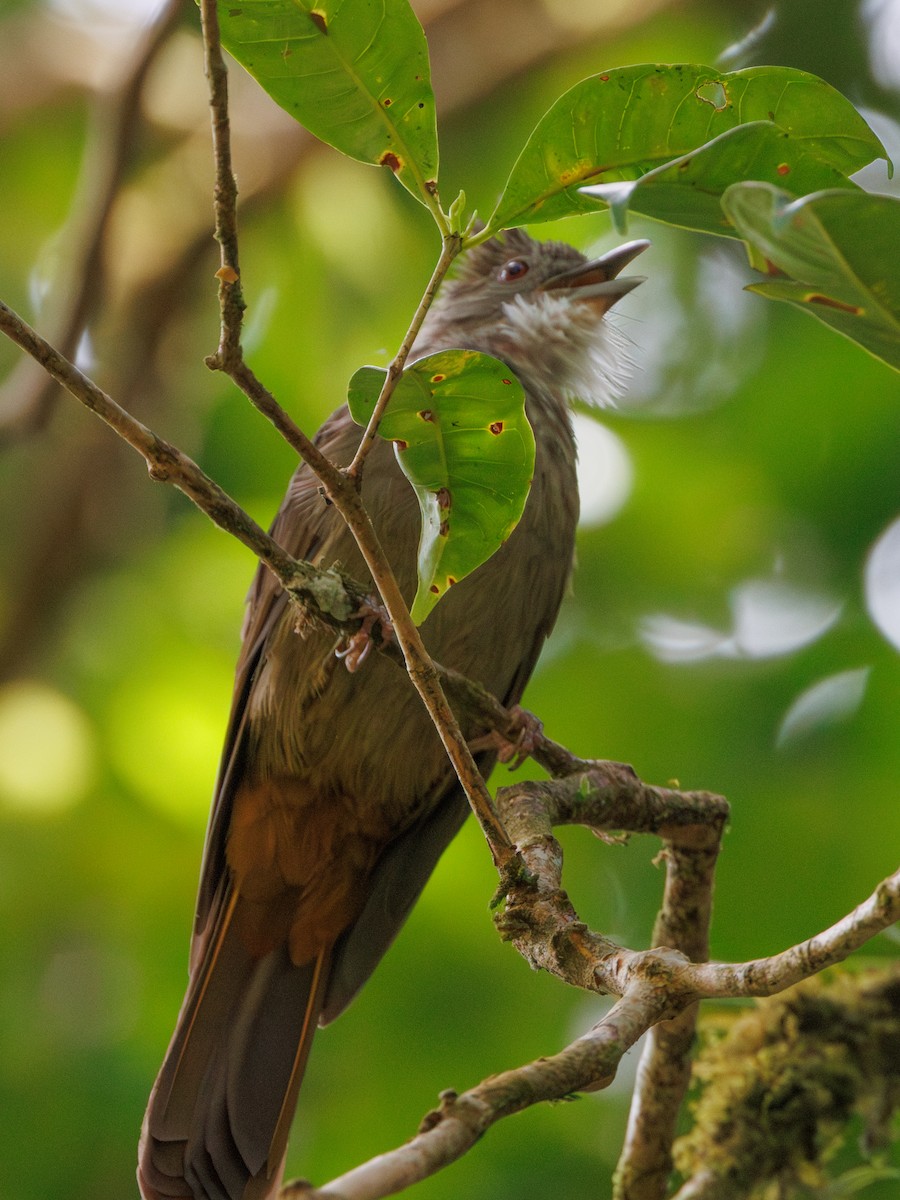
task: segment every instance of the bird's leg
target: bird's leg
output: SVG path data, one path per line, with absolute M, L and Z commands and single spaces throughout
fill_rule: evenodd
M 354 633 L 346 636 L 339 644 L 334 653 L 337 658 L 342 659 L 347 670 L 353 674 L 362 666 L 370 652 L 373 644 L 373 631 L 376 625 L 380 626 L 380 639 L 382 643 L 387 643 L 394 639 L 394 629 L 385 607 L 373 597 L 369 597 L 361 603 L 354 617 L 361 618 L 360 628 Z

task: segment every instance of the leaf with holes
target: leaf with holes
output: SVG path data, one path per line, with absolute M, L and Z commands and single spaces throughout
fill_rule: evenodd
M 394 442 L 398 463 L 414 488 L 423 518 L 418 553 L 418 589 L 411 608 L 412 619 L 420 625 L 447 590 L 494 554 L 513 531 L 524 509 L 534 470 L 535 445 L 532 430 L 525 415 L 523 387 L 505 364 L 487 355 L 465 350 L 450 350 L 428 356 L 409 366 L 400 378 L 379 427 L 380 436 Z M 375 367 L 361 367 L 350 380 L 348 402 L 354 420 L 365 426 L 380 393 L 387 372 Z
M 752 263 L 771 278 L 747 289 L 770 298 L 786 301 L 817 317 L 896 369 L 900 369 L 900 275 L 897 270 L 897 249 L 900 244 L 900 198 L 857 191 L 823 191 L 800 199 L 765 183 L 747 182 L 730 187 L 721 202 L 731 222 L 750 247 Z
M 767 120 L 737 126 L 688 154 L 644 174 L 638 180 L 589 186 L 582 191 L 608 205 L 615 225 L 620 232 L 626 231 L 629 210 L 669 224 L 716 235 L 739 237 L 722 209 L 721 198 L 727 188 L 737 181 L 750 179 L 790 185 L 796 195 L 831 188 L 855 189 L 855 185 L 836 168 L 810 154 L 805 141 L 788 134 Z
M 352 158 L 391 169 L 405 188 L 431 208 L 434 204 L 438 158 L 435 104 L 430 81 L 430 69 L 425 35 L 407 0 L 232 0 L 218 5 L 222 44 L 280 106 L 318 137 Z
M 818 77 L 787 67 L 756 67 L 730 73 L 695 64 L 662 65 L 646 64 L 608 70 L 580 82 L 557 101 L 535 128 L 513 168 L 488 229 L 490 233 L 514 225 L 544 221 L 596 210 L 596 201 L 578 191 L 583 184 L 628 182 L 694 151 L 728 131 L 751 122 L 770 122 L 801 145 L 806 155 L 846 175 L 886 152 L 861 116 L 843 96 Z

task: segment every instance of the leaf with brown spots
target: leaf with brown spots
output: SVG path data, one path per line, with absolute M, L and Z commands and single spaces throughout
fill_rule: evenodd
M 620 184 L 632 182 L 696 151 L 725 134 L 752 123 L 767 122 L 792 138 L 809 160 L 818 161 L 844 177 L 887 152 L 852 104 L 821 79 L 790 67 L 755 67 L 731 73 L 696 64 L 644 64 L 609 70 L 579 82 L 552 106 L 532 133 L 513 168 L 486 232 L 597 210 L 597 201 L 578 190 L 588 184 Z M 658 186 L 648 204 L 660 199 L 660 211 L 647 214 L 668 221 L 666 187 Z M 678 223 L 701 228 L 690 220 L 690 203 L 683 205 Z M 708 214 L 702 185 L 696 191 L 699 206 Z M 719 192 L 737 179 L 717 180 Z M 790 160 L 779 154 L 775 164 Z
M 638 180 L 600 185 L 589 189 L 590 195 L 608 205 L 616 228 L 622 233 L 627 227 L 628 213 L 634 212 L 678 226 L 717 235 L 739 237 L 721 207 L 721 196 L 733 183 L 747 179 L 762 180 L 786 186 L 799 195 L 828 188 L 852 188 L 856 186 L 835 167 L 817 158 L 805 140 L 786 133 L 770 121 L 757 121 L 738 126 L 684 156 L 646 173 Z
M 747 182 L 728 189 L 722 205 L 751 251 L 751 260 L 770 276 L 748 289 L 771 299 L 786 301 L 817 318 L 900 371 L 900 275 L 896 267 L 900 233 L 900 198 L 856 191 L 824 191 L 798 199 L 771 184 Z M 773 268 L 779 272 L 778 278 L 771 278 Z
M 507 366 L 490 356 L 464 350 L 450 350 L 421 359 L 407 368 L 397 384 L 379 428 L 379 435 L 394 442 L 399 464 L 414 488 L 423 518 L 418 555 L 418 590 L 410 611 L 417 624 L 422 622 L 447 589 L 487 560 L 507 538 L 519 520 L 527 498 L 534 467 L 534 439 L 524 411 L 524 391 Z M 349 406 L 354 420 L 365 426 L 379 395 L 387 373 L 379 368 L 363 367 L 350 379 Z
M 433 209 L 438 156 L 435 109 L 427 47 L 422 29 L 407 0 L 297 0 L 246 0 L 240 8 L 218 6 L 223 44 L 275 101 L 315 135 L 353 159 L 387 167 L 410 192 Z

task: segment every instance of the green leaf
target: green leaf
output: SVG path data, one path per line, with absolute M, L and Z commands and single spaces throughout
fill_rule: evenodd
M 635 180 L 647 172 L 694 151 L 728 131 L 750 122 L 770 122 L 804 146 L 808 154 L 845 175 L 886 154 L 882 145 L 847 99 L 819 78 L 788 67 L 756 67 L 728 74 L 695 64 L 663 65 L 647 64 L 610 70 L 582 81 L 561 97 L 540 121 L 515 164 L 487 231 L 595 211 L 595 201 L 577 191 L 584 184 Z
M 711 234 L 739 237 L 722 209 L 721 198 L 728 186 L 747 179 L 762 180 L 789 186 L 797 194 L 831 188 L 856 188 L 835 167 L 812 156 L 805 141 L 785 132 L 770 121 L 758 121 L 739 126 L 719 136 L 693 152 L 646 173 L 637 180 L 591 186 L 586 192 L 609 206 L 616 227 L 624 233 L 629 209 L 666 223 Z
M 786 301 L 817 317 L 896 369 L 900 369 L 900 271 L 897 266 L 900 243 L 900 198 L 857 191 L 825 191 L 798 199 L 766 183 L 747 182 L 730 187 L 721 201 L 730 220 L 751 248 L 751 261 L 770 275 L 784 275 L 751 286 L 747 289 L 770 298 Z
M 829 1200 L 839 1200 L 844 1197 L 856 1196 L 873 1184 L 889 1181 L 900 1181 L 900 1170 L 885 1163 L 872 1162 L 848 1169 L 828 1184 L 825 1194 Z
M 379 435 L 394 442 L 398 462 L 415 490 L 423 519 L 418 552 L 418 589 L 410 612 L 417 625 L 422 623 L 447 589 L 493 555 L 515 528 L 523 512 L 533 474 L 535 450 L 533 433 L 525 415 L 523 387 L 505 364 L 487 355 L 465 350 L 448 350 L 416 361 L 401 376 L 379 427 Z M 375 367 L 361 367 L 350 380 L 348 403 L 353 420 L 365 426 L 381 390 L 387 372 Z
M 351 157 L 367 163 L 387 166 L 413 195 L 434 208 L 438 157 L 435 107 L 425 34 L 406 0 L 234 0 L 218 5 L 223 45 L 279 105 L 319 138 Z

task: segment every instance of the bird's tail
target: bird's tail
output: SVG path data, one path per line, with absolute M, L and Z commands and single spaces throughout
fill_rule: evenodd
M 144 1122 L 139 1152 L 138 1181 L 144 1200 L 266 1200 L 277 1193 L 297 1095 L 324 996 L 330 953 L 324 949 L 309 964 L 293 965 L 285 942 L 260 955 L 252 954 L 240 932 L 243 900 L 233 892 L 222 898 L 211 936 L 194 970 L 174 1034 L 152 1092 Z

